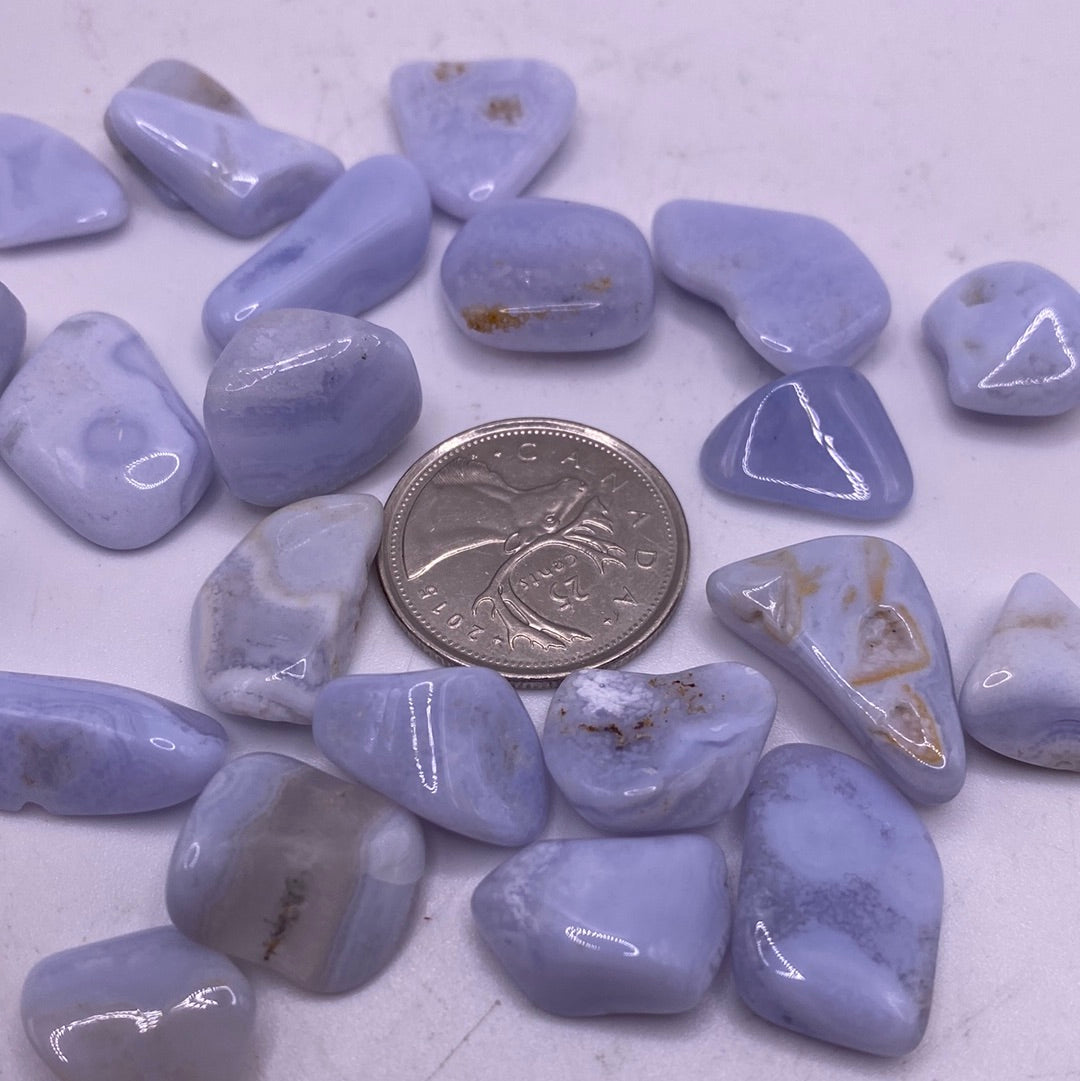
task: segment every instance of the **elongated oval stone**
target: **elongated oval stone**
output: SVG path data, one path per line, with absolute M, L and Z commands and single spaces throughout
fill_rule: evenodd
M 428 243 L 431 218 L 430 196 L 422 177 L 407 159 L 391 155 L 371 157 L 351 167 L 329 187 L 300 216 L 228 276 L 210 294 L 203 308 L 203 326 L 210 340 L 220 348 L 253 316 L 272 309 L 307 308 L 356 316 L 402 289 L 418 270 Z
M 0 676 L 0 810 L 16 811 L 30 803 L 60 815 L 93 815 L 138 813 L 171 806 L 196 797 L 225 760 L 227 735 L 219 722 L 193 709 L 129 688 L 101 682 L 55 676 L 2 672 Z
M 212 457 L 205 435 L 141 337 L 124 321 L 104 313 L 85 313 L 65 320 L 23 364 L 0 399 L 0 456 L 57 516 L 88 540 L 108 548 L 129 549 L 146 546 L 168 533 L 190 512 L 206 490 L 213 475 Z
M 4 284 L 0 281 L 0 394 L 18 365 L 25 344 L 26 332 L 26 314 L 20 302 Z
M 316 744 L 326 756 L 347 774 L 428 820 L 453 831 L 489 843 L 513 846 L 533 841 L 546 823 L 549 806 L 548 784 L 539 739 L 520 697 L 501 675 L 484 668 L 453 668 L 395 674 L 345 676 L 327 685 L 316 700 L 313 729 Z
M 521 991 L 538 1007 L 561 1016 L 581 1017 L 618 1013 L 672 1014 L 694 1008 L 707 992 L 723 959 L 730 935 L 731 911 L 726 889 L 726 864 L 721 848 L 704 836 L 687 834 L 655 837 L 543 841 L 529 846 L 497 867 L 475 889 L 471 907 L 479 933 Z
M 429 185 L 435 204 L 452 216 L 468 218 L 482 208 L 517 195 L 530 183 L 564 139 L 573 119 L 577 95 L 571 81 L 559 68 L 539 60 L 498 59 L 467 62 L 412 62 L 395 69 L 390 81 L 390 101 L 396 125 L 407 155 L 417 165 Z
M 25 1031 L 36 1052 L 60 1081 L 221 1081 L 229 1081 L 244 1071 L 253 1056 L 254 997 L 248 980 L 226 957 L 191 941 L 170 926 L 158 927 L 62 951 L 40 960 L 28 975 L 22 990 L 21 1011 Z
M 898 545 L 878 537 L 834 536 L 808 541 L 725 566 L 712 573 L 707 582 L 708 601 L 722 623 L 800 680 L 830 708 L 881 770 L 909 799 L 928 804 L 945 802 L 957 794 L 965 777 L 965 749 L 955 702 L 947 644 L 933 601 L 913 561 Z
M 644 237 L 628 219 L 612 211 L 594 206 L 548 199 L 516 199 L 494 206 L 466 222 L 445 251 L 441 267 L 442 286 L 454 323 L 474 340 L 492 347 L 517 351 L 559 352 L 603 350 L 626 345 L 640 338 L 651 326 L 655 284 L 650 251 Z
M 828 222 L 806 215 L 706 201 L 680 199 L 662 205 L 653 222 L 653 240 L 660 269 L 676 284 L 722 307 L 752 348 L 781 372 L 792 373 L 814 366 L 856 363 L 874 345 L 889 319 L 891 305 L 887 287 L 869 260 L 845 234 Z
M 412 815 L 373 792 L 282 755 L 255 752 L 232 760 L 210 783 L 194 806 L 177 840 L 167 878 L 166 899 L 171 920 L 183 933 L 213 949 L 265 966 L 307 990 L 328 993 L 353 989 L 370 980 L 389 963 L 402 941 L 424 861 L 424 844 L 419 824 Z
M 741 871 L 732 937 L 732 959 L 736 989 L 750 1009 L 773 1023 L 815 1038 L 877 1055 L 900 1056 L 916 1048 L 924 1033 L 931 1003 L 943 903 L 943 874 L 934 844 L 913 808 L 873 770 L 847 755 L 821 747 L 793 743 L 772 750 L 762 760 L 751 782 Z
M 317 692 L 330 680 L 340 676 L 349 663 L 355 643 L 360 604 L 368 585 L 368 567 L 378 547 L 382 526 L 382 505 L 372 495 L 317 497 L 282 508 L 259 523 L 209 576 L 196 597 L 192 619 L 192 641 L 196 678 L 205 697 L 219 710 L 275 721 L 310 724 Z
M 700 828 L 714 823 L 741 800 L 774 718 L 777 698 L 769 681 L 753 669 L 737 663 L 716 663 L 673 674 L 651 675 L 636 672 L 585 669 L 567 676 L 551 699 L 543 734 L 543 751 L 549 771 L 568 802 L 593 826 L 610 832 L 631 834 Z
M 422 396 L 419 378 L 409 347 L 394 332 L 366 321 L 321 311 L 286 309 L 257 315 L 226 345 L 208 380 L 204 401 L 205 429 L 221 476 L 234 496 L 261 506 L 281 506 L 304 498 L 333 492 L 370 471 L 399 446 L 419 418 Z
M 961 722 L 968 735 L 990 749 L 1014 759 L 1049 768 L 1080 771 L 1080 670 L 1076 664 L 1080 649 L 1080 609 L 1056 586 L 1041 574 L 1029 573 L 1020 578 L 1011 590 L 990 637 L 963 684 L 959 701 Z
M 707 481 L 720 490 L 738 496 L 799 507 L 847 518 L 874 520 L 896 516 L 910 501 L 914 482 L 907 456 L 882 404 L 870 383 L 856 370 L 843 366 L 815 367 L 775 381 L 755 391 L 720 422 L 707 439 L 701 453 L 701 469 Z
M 60 239 L 72 238 L 111 230 L 123 224 L 128 215 L 128 203 L 122 188 L 106 167 L 69 137 L 37 121 L 10 114 L 0 114 L 0 250 Z
M 149 89 L 127 88 L 114 95 L 107 114 L 116 136 L 132 154 L 172 192 L 214 226 L 236 237 L 252 237 L 294 217 L 312 203 L 344 170 L 337 156 L 313 143 L 221 111 Z
M 1055 415 L 1070 410 L 1080 402 L 1080 294 L 1064 280 L 1038 265 L 1020 262 L 1004 262 L 973 270 L 956 280 L 930 305 L 923 319 L 924 338 L 945 369 L 950 397 L 957 406 L 986 413 L 1029 416 Z

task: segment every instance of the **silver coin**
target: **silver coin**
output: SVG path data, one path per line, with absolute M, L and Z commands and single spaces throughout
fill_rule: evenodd
M 655 467 L 632 447 L 602 431 L 563 420 L 524 418 L 487 423 L 450 438 L 421 457 L 403 476 L 388 499 L 379 567 L 384 588 L 397 617 L 423 648 L 452 663 L 492 667 L 518 684 L 549 684 L 582 667 L 600 667 L 628 659 L 652 637 L 671 613 L 685 582 L 690 545 L 685 518 L 673 490 Z

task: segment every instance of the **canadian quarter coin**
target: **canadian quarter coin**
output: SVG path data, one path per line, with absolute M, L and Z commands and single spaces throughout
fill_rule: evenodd
M 489 422 L 450 438 L 421 457 L 402 477 L 388 499 L 379 567 L 384 588 L 398 618 L 422 647 L 453 663 L 491 667 L 518 684 L 548 685 L 583 667 L 600 667 L 628 659 L 652 637 L 671 613 L 685 583 L 689 551 L 688 529 L 677 496 L 657 469 L 632 447 L 607 433 L 569 421 L 529 418 Z

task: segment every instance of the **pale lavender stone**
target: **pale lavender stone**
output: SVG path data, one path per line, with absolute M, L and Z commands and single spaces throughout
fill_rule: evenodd
M 342 675 L 350 661 L 356 637 L 360 605 L 368 584 L 368 567 L 378 547 L 382 529 L 382 504 L 371 495 L 330 495 L 307 500 L 282 508 L 259 523 L 209 576 L 196 597 L 192 617 L 192 648 L 197 682 L 204 696 L 218 709 L 273 721 L 310 724 L 316 695 L 328 681 Z
M 252 237 L 294 217 L 312 203 L 344 170 L 339 158 L 316 144 L 227 113 L 149 89 L 127 88 L 114 95 L 107 114 L 113 131 L 130 153 L 184 202 L 214 226 L 236 237 Z
M 422 401 L 419 377 L 409 348 L 394 332 L 366 321 L 323 311 L 286 309 L 265 312 L 248 322 L 223 350 L 208 380 L 203 406 L 206 431 L 220 474 L 234 496 L 262 506 L 280 506 L 312 496 L 331 493 L 369 472 L 401 444 L 419 417 Z
M 18 365 L 25 344 L 26 330 L 26 314 L 19 301 L 4 284 L 0 281 L 0 394 Z
M 234 759 L 216 775 L 196 802 L 178 838 L 167 877 L 166 900 L 172 922 L 189 937 L 232 956 L 264 965 L 307 990 L 327 993 L 350 990 L 370 980 L 389 963 L 403 939 L 424 861 L 424 843 L 419 823 L 412 815 L 366 788 L 339 779 L 296 760 L 276 754 L 256 753 Z
M 577 671 L 565 679 L 551 699 L 543 734 L 544 758 L 553 778 L 570 805 L 593 826 L 610 832 L 632 834 L 697 828 L 713 824 L 742 799 L 774 718 L 777 698 L 769 681 L 754 669 L 737 663 L 713 663 L 678 673 L 659 675 L 598 669 Z
M 128 814 L 172 806 L 195 797 L 225 761 L 227 734 L 218 722 L 200 712 L 136 690 L 111 684 L 63 677 L 4 672 L 0 674 L 0 810 L 16 811 L 30 803 L 60 815 Z
M 731 920 L 724 854 L 714 842 L 698 834 L 651 837 L 542 841 L 515 854 L 484 878 L 473 893 L 472 911 L 480 934 L 518 987 L 536 1006 L 558 1015 L 580 1017 L 619 1013 L 676 1013 L 694 1008 L 708 991 L 727 949 Z
M 943 876 L 936 849 L 921 820 L 904 798 L 869 767 L 844 754 L 821 747 L 789 743 L 764 756 L 750 785 L 741 872 L 732 936 L 732 960 L 736 989 L 752 1010 L 773 1023 L 815 1038 L 877 1055 L 898 1056 L 912 1051 L 923 1037 L 931 1003 L 943 902 Z
M 171 926 L 154 928 L 57 952 L 38 962 L 26 978 L 21 997 L 22 1022 L 32 1046 L 51 1071 L 64 1081 L 232 1081 L 253 1058 L 254 997 L 248 980 L 226 957 L 188 940 Z
M 128 216 L 128 204 L 122 188 L 104 165 L 66 135 L 33 120 L 10 114 L 0 114 L 0 249 L 100 233 L 121 226 Z
M 431 203 L 427 187 L 415 166 L 403 157 L 386 155 L 369 158 L 351 167 L 294 221 L 221 282 L 209 295 L 203 309 L 203 326 L 211 342 L 222 348 L 247 320 L 267 310 L 285 308 L 311 308 L 354 316 L 393 295 L 415 275 L 427 248 L 431 221 Z
M 412 62 L 395 69 L 390 81 L 390 101 L 395 121 L 407 156 L 417 165 L 429 185 L 434 203 L 452 216 L 467 218 L 483 208 L 519 194 L 533 179 L 562 142 L 571 127 L 577 97 L 571 80 L 557 67 L 539 60 L 498 59 L 467 62 Z
M 441 264 L 441 282 L 453 321 L 469 338 L 492 347 L 517 351 L 558 352 L 603 350 L 627 345 L 644 335 L 652 322 L 655 283 L 649 246 L 635 225 L 622 215 L 600 207 L 550 199 L 513 199 L 486 210 L 467 222 L 448 245 Z
M 1004 262 L 972 270 L 950 285 L 929 307 L 922 322 L 925 340 L 945 369 L 951 401 L 964 408 L 999 415 L 1044 416 L 1066 412 L 1080 403 L 1080 293 L 1060 277 L 1039 266 L 1021 262 Z
M 676 284 L 722 307 L 752 348 L 782 372 L 790 373 L 814 366 L 856 363 L 874 345 L 888 321 L 891 308 L 888 290 L 875 268 L 849 237 L 828 222 L 806 215 L 684 198 L 664 204 L 654 216 L 653 239 L 660 270 Z
M 516 692 L 500 674 L 485 668 L 449 668 L 396 674 L 346 676 L 327 685 L 316 700 L 313 727 L 316 744 L 327 757 L 349 775 L 432 822 L 477 840 L 509 846 L 526 844 L 536 838 L 546 822 L 549 806 L 548 782 L 539 740 L 528 713 Z
M 954 797 L 964 782 L 966 766 L 964 742 L 956 707 L 948 649 L 936 608 L 913 560 L 895 543 L 869 536 L 836 536 L 810 540 L 722 567 L 709 576 L 706 589 L 710 605 L 723 624 L 803 682 L 832 711 L 886 776 L 908 797 L 920 803 L 942 803 Z
M 66 319 L 26 360 L 0 398 L 0 456 L 57 516 L 88 540 L 108 548 L 129 549 L 146 546 L 168 533 L 190 512 L 206 490 L 213 475 L 212 457 L 205 435 L 141 337 L 124 321 L 104 313 L 86 313 Z

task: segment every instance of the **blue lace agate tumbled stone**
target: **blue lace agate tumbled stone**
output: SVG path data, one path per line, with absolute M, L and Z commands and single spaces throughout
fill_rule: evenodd
M 676 200 L 663 205 L 654 216 L 653 239 L 660 268 L 667 277 L 689 291 L 721 306 L 753 349 L 782 372 L 791 373 L 815 366 L 855 363 L 873 346 L 888 321 L 891 308 L 888 290 L 871 262 L 843 232 L 821 219 L 800 214 L 698 200 Z
M 578 1017 L 620 1013 L 676 1013 L 694 1008 L 710 987 L 728 946 L 731 919 L 724 855 L 714 842 L 698 834 L 651 837 L 541 841 L 512 856 L 483 879 L 472 896 L 472 912 L 480 934 L 518 987 L 536 1006 L 558 1015 Z
M 60 1081 L 227 1081 L 243 1075 L 253 1057 L 252 1038 L 255 1002 L 248 979 L 224 956 L 193 942 L 170 926 L 158 927 L 61 951 L 38 962 L 27 977 L 22 990 L 21 1011 L 25 1031 L 36 1052 Z
M 351 167 L 329 187 L 302 214 L 214 288 L 203 307 L 203 326 L 210 340 L 220 348 L 253 316 L 275 308 L 306 308 L 356 315 L 398 292 L 417 272 L 428 243 L 431 218 L 431 200 L 422 176 L 406 158 L 390 155 L 372 157 Z
M 0 281 L 0 391 L 1 393 L 18 364 L 25 343 L 26 331 L 26 317 L 24 309 L 18 300 L 4 284 Z
M 632 834 L 704 827 L 715 822 L 741 800 L 774 718 L 777 696 L 768 680 L 753 669 L 737 663 L 712 663 L 678 673 L 659 675 L 589 668 L 574 673 L 563 681 L 549 704 L 542 742 L 547 768 L 568 802 L 594 827 L 612 832 Z
M 441 266 L 442 286 L 453 320 L 472 340 L 501 349 L 546 352 L 590 351 L 621 347 L 640 338 L 651 325 L 655 284 L 649 247 L 638 229 L 627 218 L 604 208 L 556 200 L 527 198 L 508 201 L 480 213 L 465 224 L 447 247 Z
M 923 1036 L 931 1003 L 943 901 L 943 874 L 934 844 L 913 808 L 873 770 L 847 755 L 821 747 L 789 743 L 764 756 L 750 785 L 741 871 L 732 936 L 732 959 L 736 989 L 750 1009 L 773 1023 L 828 1042 L 883 1056 L 900 1056 L 914 1049 Z
M 205 430 L 222 479 L 237 498 L 263 506 L 280 506 L 312 496 L 330 493 L 370 471 L 399 446 L 419 418 L 422 396 L 419 378 L 410 350 L 396 333 L 363 320 L 321 311 L 285 309 L 265 312 L 247 324 L 224 348 L 208 380 L 204 401 Z
M 397 68 L 391 77 L 390 100 L 396 125 L 408 157 L 417 165 L 429 185 L 434 203 L 452 216 L 467 218 L 490 204 L 518 195 L 540 170 L 567 135 L 577 99 L 572 81 L 558 68 L 539 60 L 500 59 L 468 62 L 413 62 Z
M 0 456 L 57 516 L 88 540 L 108 548 L 129 549 L 145 546 L 163 537 L 190 512 L 206 490 L 213 475 L 212 456 L 205 435 L 141 337 L 126 322 L 105 313 L 86 313 L 66 319 L 27 359 L 0 398 Z
M 451 668 L 395 674 L 345 676 L 326 685 L 315 702 L 313 729 L 316 744 L 331 761 L 354 778 L 436 824 L 479 841 L 510 846 L 526 844 L 536 838 L 546 822 L 549 808 L 548 782 L 539 740 L 530 718 L 517 693 L 500 674 L 485 668 Z
M 0 674 L 0 810 L 15 811 L 32 803 L 52 813 L 66 815 L 126 814 L 159 809 L 181 803 L 197 795 L 225 761 L 227 734 L 217 721 L 197 711 L 137 690 L 106 683 L 54 676 L 4 672 Z
M 804 542 L 725 566 L 712 573 L 706 585 L 709 603 L 724 625 L 802 681 L 833 712 L 887 777 L 912 800 L 928 804 L 945 802 L 957 794 L 965 778 L 965 750 L 955 700 L 947 643 L 933 601 L 912 559 L 895 543 L 869 536 L 833 536 Z
M 372 978 L 389 962 L 401 943 L 424 864 L 424 841 L 418 821 L 374 792 L 282 755 L 255 752 L 235 759 L 222 769 L 197 800 L 177 840 L 167 878 L 166 901 L 172 922 L 185 934 L 211 948 L 265 966 L 307 990 L 328 993 L 353 989 Z
M 833 366 L 814 368 L 775 381 L 749 395 L 714 429 L 703 446 L 700 460 L 704 476 L 714 487 L 734 495 L 806 508 L 843 517 L 870 520 L 890 518 L 908 505 L 914 482 L 907 456 L 882 404 L 869 382 L 851 367 Z
M 313 143 L 221 111 L 148 89 L 126 88 L 115 95 L 107 112 L 113 131 L 129 152 L 185 203 L 217 228 L 238 237 L 253 237 L 299 214 L 344 171 L 338 157 Z
M 1004 262 L 969 271 L 946 289 L 929 307 L 923 319 L 924 339 L 945 368 L 950 396 L 956 405 L 979 412 L 1006 415 L 1040 416 L 1060 414 L 1080 404 L 1080 293 L 1060 277 L 1039 266 L 1022 262 Z
M 128 217 L 128 204 L 122 188 L 105 166 L 66 135 L 33 120 L 9 114 L 0 114 L 0 249 L 98 233 L 119 227 Z

